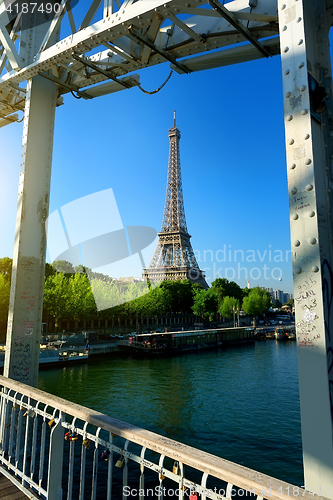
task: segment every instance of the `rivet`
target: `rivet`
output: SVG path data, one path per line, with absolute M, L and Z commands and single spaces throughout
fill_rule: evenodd
M 305 134 L 304 139 L 304 140 L 308 140 L 310 137 L 310 135 L 309 134 Z
M 300 241 L 299 240 L 295 240 L 294 242 L 294 246 L 298 247 L 299 245 L 300 247 Z
M 289 75 L 290 71 L 288 68 L 286 71 L 285 69 L 285 75 Z
M 305 160 L 305 164 L 308 165 L 310 165 L 312 161 L 311 160 L 310 158 L 306 158 Z
M 292 170 L 296 168 L 296 164 L 294 163 L 293 162 L 290 166 L 291 171 Z
M 289 51 L 289 47 L 288 46 L 284 48 L 284 53 L 287 53 Z
M 296 267 L 295 270 L 296 275 L 297 274 L 301 274 L 302 270 L 301 267 Z
M 287 92 L 285 95 L 286 98 L 290 98 L 291 94 L 291 92 Z
M 299 65 L 299 69 L 303 68 L 305 63 L 303 62 L 302 61 Z
M 302 115 L 306 115 L 308 113 L 308 109 L 303 109 L 301 113 Z
M 292 188 L 291 192 L 293 195 L 297 193 L 297 188 L 295 187 L 293 188 Z
M 314 217 L 315 213 L 315 212 L 310 210 L 307 214 L 309 218 L 310 217 Z
M 297 220 L 299 216 L 298 215 L 297 213 L 292 213 L 291 217 L 292 217 L 293 220 Z
M 283 31 L 286 31 L 287 30 L 287 26 L 286 25 L 283 27 Z
M 281 10 L 283 10 L 287 7 L 286 6 L 284 3 L 281 8 Z
M 306 188 L 305 188 L 307 191 L 311 191 L 313 189 L 313 185 L 311 184 L 306 185 Z
M 309 240 L 309 242 L 312 246 L 313 245 L 317 243 L 317 239 L 313 237 L 312 236 Z
M 298 43 L 298 45 L 302 45 L 303 43 L 303 39 L 300 39 Z
M 314 272 L 318 272 L 319 270 L 318 266 L 315 265 L 311 267 L 311 271 Z
M 301 22 L 302 18 L 300 16 L 297 20 L 297 23 Z
M 291 138 L 288 140 L 288 144 L 290 145 L 294 144 L 294 140 L 295 139 Z

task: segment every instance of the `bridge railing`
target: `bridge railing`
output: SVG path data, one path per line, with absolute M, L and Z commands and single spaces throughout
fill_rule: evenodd
M 321 497 L 279 480 L 127 423 L 4 377 L 0 376 L 1 397 L 0 430 L 0 472 L 8 477 L 31 498 L 44 498 L 48 500 L 73 499 L 116 499 L 137 498 L 141 500 L 149 497 L 161 500 L 165 498 L 194 499 L 235 499 L 246 496 L 258 499 L 289 500 L 294 497 L 310 500 L 326 497 L 324 491 Z

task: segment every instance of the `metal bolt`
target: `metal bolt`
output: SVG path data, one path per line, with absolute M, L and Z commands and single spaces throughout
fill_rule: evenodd
M 288 46 L 284 48 L 284 53 L 287 53 L 289 51 L 289 47 Z
M 293 117 L 291 114 L 287 116 L 287 120 L 290 121 L 294 118 Z
M 309 240 L 309 242 L 312 246 L 313 245 L 317 243 L 317 239 L 313 237 L 312 236 Z
M 303 68 L 305 63 L 303 62 L 302 61 L 299 65 L 299 69 Z
M 308 113 L 308 109 L 303 109 L 301 113 L 302 115 L 306 115 Z
M 294 242 L 294 246 L 298 247 L 299 245 L 300 247 L 300 241 L 299 240 L 295 240 Z
M 307 191 L 311 191 L 313 189 L 313 185 L 311 184 L 306 185 L 306 188 L 305 188 Z
M 287 7 L 286 6 L 284 3 L 281 8 L 281 10 L 283 10 Z
M 290 72 L 290 70 L 288 69 L 286 70 L 285 71 L 285 75 L 288 75 Z
M 286 25 L 283 27 L 283 31 L 286 31 L 287 30 L 287 26 Z
M 291 94 L 291 92 L 287 92 L 285 95 L 286 98 L 290 98 Z
M 296 164 L 294 163 L 293 162 L 290 166 L 291 171 L 292 170 L 296 168 Z
M 309 134 L 305 134 L 304 139 L 304 140 L 308 140 L 310 137 L 310 135 Z
M 297 213 L 293 213 L 291 216 L 293 220 L 297 220 L 299 216 L 298 215 Z
M 291 138 L 288 140 L 288 144 L 290 145 L 294 144 L 294 140 L 295 139 Z
M 295 186 L 294 188 L 292 188 L 291 192 L 294 196 L 297 192 L 297 188 Z
M 315 265 L 311 267 L 311 271 L 314 272 L 318 272 L 319 270 L 318 266 Z
M 295 269 L 295 273 L 298 274 L 300 274 L 302 271 L 301 267 L 296 267 Z
M 298 43 L 298 45 L 302 45 L 303 43 L 303 39 L 300 39 Z
M 297 20 L 297 23 L 301 22 L 302 18 L 300 16 Z
M 310 165 L 312 162 L 310 158 L 306 158 L 305 160 L 305 164 L 308 165 Z
M 309 216 L 307 217 L 314 217 L 315 213 L 315 212 L 310 210 L 307 215 Z
M 301 93 L 302 92 L 306 90 L 306 86 L 304 85 L 303 84 L 300 88 Z

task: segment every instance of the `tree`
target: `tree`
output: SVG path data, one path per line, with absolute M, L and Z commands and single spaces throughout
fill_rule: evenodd
M 5 323 L 7 319 L 8 315 L 9 304 L 10 292 L 10 281 L 4 274 L 0 274 L 0 323 Z
M 201 317 L 208 317 L 211 322 L 213 320 L 218 308 L 218 297 L 216 292 L 212 287 L 208 290 L 202 290 L 196 293 L 194 297 L 194 302 L 192 307 L 193 313 Z
M 5 257 L 0 259 L 0 274 L 4 276 L 4 278 L 10 282 L 11 281 L 12 269 L 12 259 L 8 258 L 9 257 Z
M 242 290 L 237 283 L 233 281 L 229 282 L 226 278 L 218 278 L 212 282 L 212 287 L 216 292 L 218 299 L 219 307 L 221 306 L 225 297 L 233 297 L 241 303 L 243 298 L 243 294 Z
M 64 260 L 58 260 L 60 261 L 55 261 L 52 263 L 52 267 L 57 271 L 61 273 L 68 274 L 74 274 L 75 272 L 75 270 L 72 263 L 68 261 Z
M 221 315 L 226 317 L 230 319 L 232 317 L 233 313 L 236 313 L 240 308 L 240 302 L 236 299 L 233 297 L 225 296 L 227 297 L 224 297 L 223 301 L 219 308 L 219 313 L 220 311 Z
M 255 318 L 259 314 L 269 309 L 271 305 L 271 297 L 268 291 L 256 287 L 251 290 L 247 297 L 244 297 L 243 302 L 243 309 L 246 313 L 251 315 Z

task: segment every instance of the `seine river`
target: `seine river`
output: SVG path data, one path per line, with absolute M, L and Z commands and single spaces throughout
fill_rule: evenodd
M 296 485 L 303 485 L 303 479 L 296 342 L 269 340 L 237 347 L 180 355 L 172 358 L 140 359 L 131 357 L 90 359 L 88 364 L 54 370 L 41 371 L 39 377 L 39 388 L 43 390 L 125 421 L 150 430 Z

